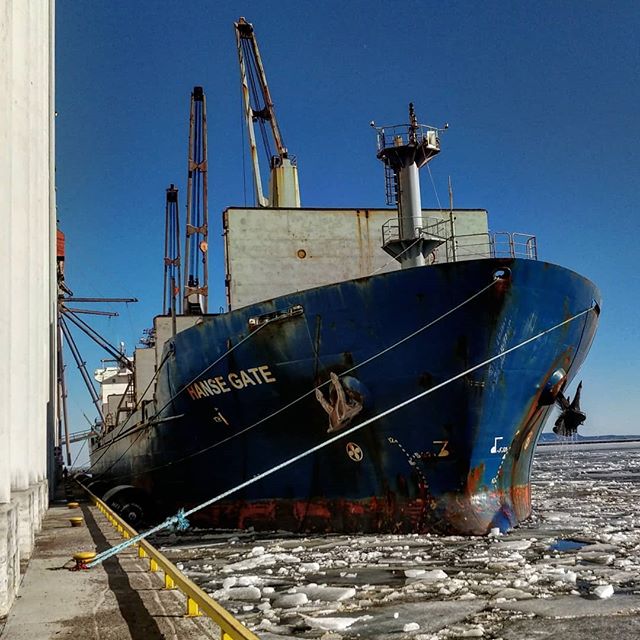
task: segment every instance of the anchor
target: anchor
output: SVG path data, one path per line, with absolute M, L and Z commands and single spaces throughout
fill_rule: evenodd
M 350 424 L 354 417 L 362 411 L 363 407 L 362 396 L 345 385 L 335 373 L 331 371 L 330 376 L 330 385 L 329 398 L 328 400 L 320 389 L 316 389 L 315 394 L 318 401 L 329 416 L 329 427 L 326 433 L 332 433 L 341 430 Z
M 580 408 L 580 399 L 582 383 L 580 381 L 572 402 L 560 392 L 556 398 L 556 402 L 561 409 L 561 413 L 555 422 L 553 430 L 556 434 L 564 436 L 571 436 L 577 433 L 578 427 L 584 423 L 586 419 L 586 415 Z

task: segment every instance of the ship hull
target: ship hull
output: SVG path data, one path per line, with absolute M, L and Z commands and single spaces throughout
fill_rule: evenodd
M 579 369 L 591 345 L 599 314 L 594 310 L 436 390 L 424 393 L 511 347 L 600 303 L 596 286 L 576 273 L 548 263 L 517 259 L 494 259 L 461 262 L 398 271 L 295 293 L 216 316 L 206 316 L 201 324 L 175 335 L 158 376 L 154 411 L 159 415 L 123 435 L 107 434 L 91 451 L 92 470 L 111 485 L 131 485 L 150 494 L 164 513 L 196 506 L 363 422 L 367 425 L 194 514 L 192 521 L 204 526 L 345 532 L 442 532 L 482 535 L 494 527 L 506 530 L 531 514 L 530 470 L 534 447 L 552 408 L 547 385 L 555 372 L 565 372 L 567 385 Z M 383 416 L 377 416 L 420 394 L 420 398 Z

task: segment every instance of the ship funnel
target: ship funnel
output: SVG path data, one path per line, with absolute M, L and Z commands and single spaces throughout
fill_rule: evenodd
M 419 170 L 440 152 L 439 129 L 431 126 L 418 124 L 413 105 L 409 103 L 409 124 L 378 127 L 371 123 L 376 130 L 378 147 L 377 156 L 385 165 L 385 176 L 387 204 L 396 205 L 398 210 L 397 221 L 389 221 L 383 228 L 383 249 L 399 261 L 403 268 L 425 265 L 426 258 L 435 248 L 446 241 L 446 237 L 438 236 L 436 224 L 431 230 L 428 220 L 422 216 Z

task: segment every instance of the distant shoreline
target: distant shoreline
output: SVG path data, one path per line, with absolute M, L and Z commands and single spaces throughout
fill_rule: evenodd
M 584 437 L 575 440 L 567 439 L 540 440 L 537 445 L 542 447 L 546 446 L 571 445 L 582 445 L 605 444 L 640 443 L 640 436 L 621 437 L 611 436 L 606 436 L 601 438 L 597 437 L 592 438 L 588 437 Z

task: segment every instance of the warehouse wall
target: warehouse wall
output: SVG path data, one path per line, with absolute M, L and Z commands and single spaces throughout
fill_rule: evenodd
M 18 586 L 20 560 L 29 556 L 48 501 L 47 476 L 47 434 L 53 414 L 51 328 L 55 309 L 52 283 L 54 252 L 55 215 L 53 206 L 53 0 L 0 0 L 0 198 L 0 435 L 0 616 L 8 611 Z

